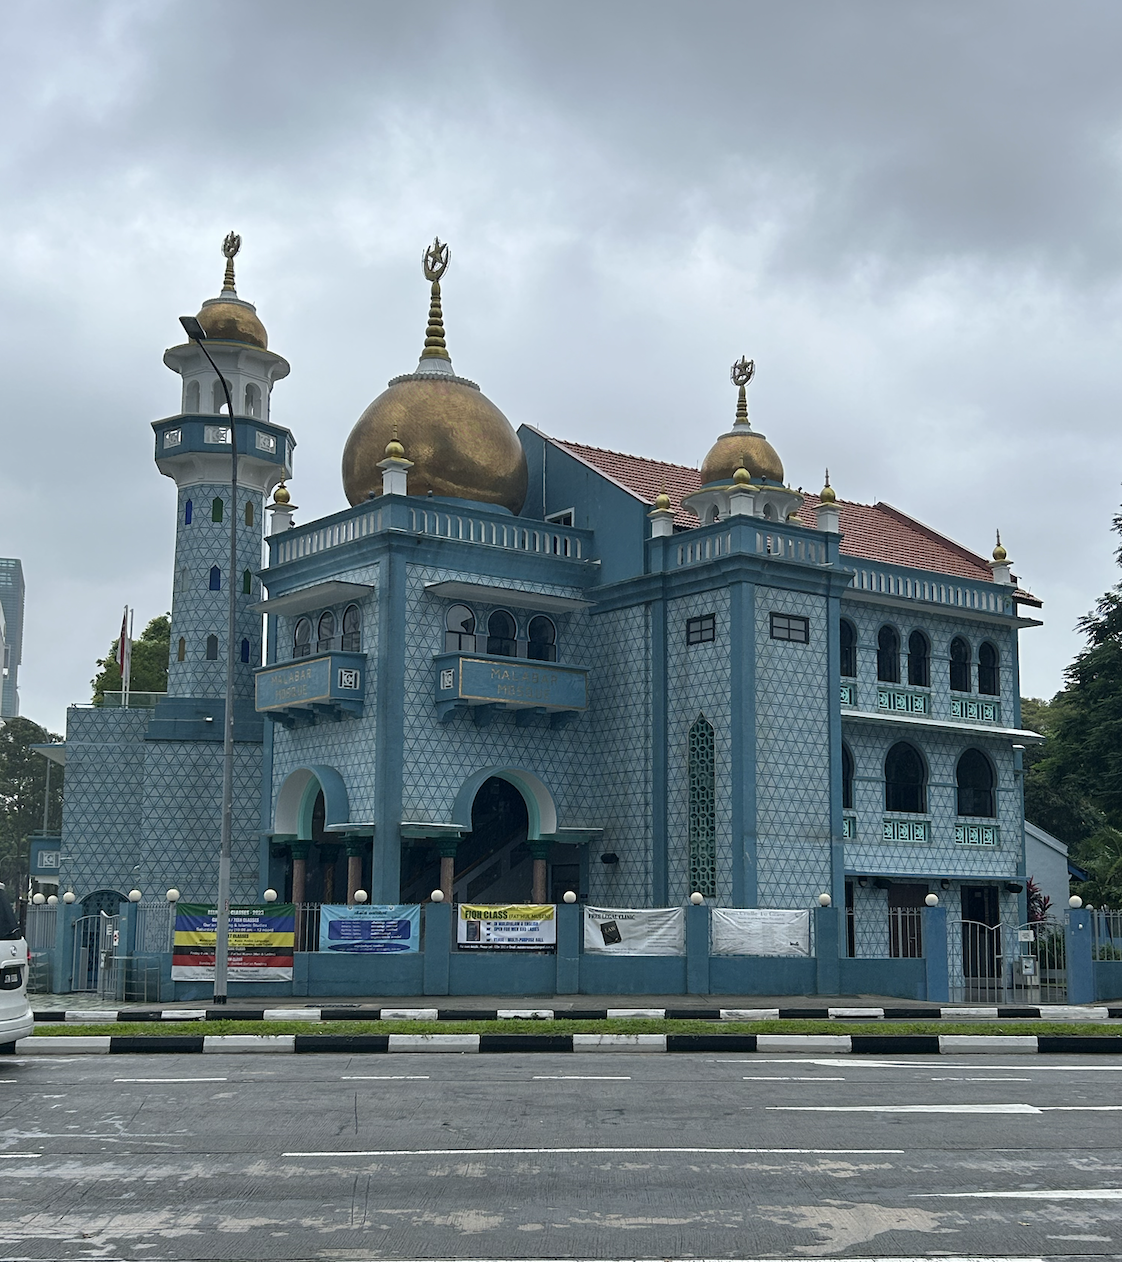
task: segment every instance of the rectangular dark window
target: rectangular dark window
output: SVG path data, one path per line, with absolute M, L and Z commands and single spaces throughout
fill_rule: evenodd
M 805 617 L 775 613 L 770 614 L 770 636 L 774 639 L 804 644 L 809 642 L 809 620 Z
M 715 641 L 715 613 L 687 619 L 686 630 L 687 644 L 691 645 Z

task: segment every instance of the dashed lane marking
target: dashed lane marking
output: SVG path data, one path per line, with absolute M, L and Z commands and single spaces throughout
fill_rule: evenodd
M 528 1155 L 632 1155 L 640 1154 L 697 1155 L 904 1155 L 903 1149 L 749 1148 L 701 1147 L 555 1147 L 551 1148 L 489 1148 L 465 1149 L 387 1150 L 344 1150 L 309 1152 L 285 1152 L 280 1155 L 287 1158 L 401 1157 L 521 1156 Z
M 204 1083 L 227 1082 L 228 1077 L 179 1077 L 177 1078 L 114 1078 L 113 1083 L 136 1084 L 168 1084 L 200 1082 Z

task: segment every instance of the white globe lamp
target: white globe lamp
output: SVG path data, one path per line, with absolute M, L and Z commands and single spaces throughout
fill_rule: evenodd
M 67 904 L 73 904 L 76 900 L 76 894 L 72 891 L 67 891 L 63 896 L 63 902 Z
M 927 907 L 936 907 L 939 903 L 939 896 L 933 893 L 929 893 L 924 900 Z
M 46 901 L 46 897 L 41 893 L 35 893 L 32 898 L 32 904 L 39 906 L 44 905 Z
M 823 892 L 818 896 L 817 901 L 819 905 L 824 908 L 830 906 L 832 902 L 832 898 L 830 894 Z
M 273 903 L 277 901 L 278 897 L 277 890 L 270 888 L 264 891 L 263 898 L 266 903 Z
M 431 893 L 430 897 L 432 902 L 437 903 L 443 902 L 445 897 L 443 890 L 439 889 L 434 889 Z
M 696 906 L 703 904 L 704 899 L 703 894 L 695 890 L 690 896 L 690 903 Z
M 572 904 L 576 902 L 577 896 L 575 892 L 571 890 L 563 892 L 563 902 L 567 904 Z
M 173 887 L 167 890 L 166 895 L 166 901 L 170 904 L 175 904 L 180 900 L 181 894 L 179 890 Z
M 129 901 L 133 903 L 138 903 L 141 901 L 143 896 L 141 890 L 133 888 L 129 893 L 128 896 Z
M 1074 909 L 1080 909 L 1083 905 L 1083 901 L 1079 895 L 1071 895 L 1068 901 L 1069 908 Z
M 368 900 L 369 895 L 366 891 L 360 889 L 355 892 L 354 897 L 355 903 L 361 904 L 365 904 Z

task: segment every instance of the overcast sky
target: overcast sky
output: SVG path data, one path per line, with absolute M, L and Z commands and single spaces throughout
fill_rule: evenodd
M 1116 3 L 851 0 L 804 2 L 331 3 L 6 0 L 0 12 L 0 244 L 0 555 L 22 557 L 28 586 L 21 712 L 60 731 L 67 703 L 88 701 L 95 662 L 114 639 L 126 601 L 141 623 L 169 608 L 175 488 L 154 469 L 150 421 L 178 411 L 179 385 L 160 357 L 180 337 L 176 319 L 219 291 L 224 233 L 243 234 L 237 281 L 293 370 L 274 392 L 273 418 L 297 436 L 293 493 L 302 523 L 345 506 L 338 465 L 349 428 L 390 377 L 414 367 L 428 304 L 418 256 L 437 232 L 453 245 L 443 302 L 452 358 L 510 417 L 561 437 L 696 465 L 735 412 L 728 366 L 744 352 L 757 361 L 751 416 L 781 454 L 789 483 L 818 489 L 825 465 L 843 498 L 891 503 L 987 556 L 998 526 L 1021 580 L 1044 600 L 1045 627 L 1022 633 L 1023 692 L 1051 696 L 1081 641 L 1073 624 L 1116 579 L 1110 522 L 1120 500 L 1119 347 L 1122 330 L 1122 7 Z

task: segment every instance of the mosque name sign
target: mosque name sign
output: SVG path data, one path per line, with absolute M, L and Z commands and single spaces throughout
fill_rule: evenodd
M 509 659 L 478 658 L 449 654 L 436 658 L 437 701 L 443 703 L 496 704 L 514 707 L 539 707 L 552 710 L 584 710 L 587 706 L 587 673 L 584 668 Z
M 276 711 L 318 703 L 361 702 L 364 697 L 364 656 L 360 654 L 329 653 L 322 656 L 283 665 L 262 668 L 255 675 L 257 711 Z

